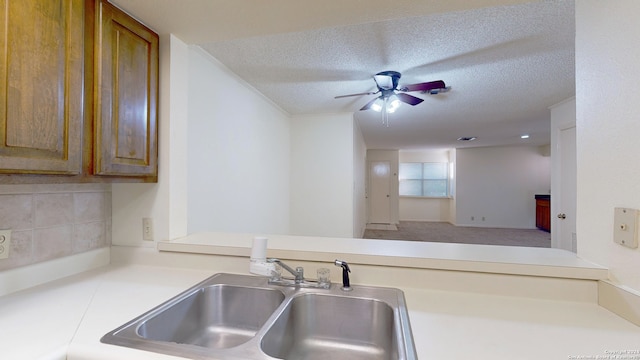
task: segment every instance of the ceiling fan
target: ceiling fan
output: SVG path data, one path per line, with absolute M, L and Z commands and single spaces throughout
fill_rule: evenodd
M 414 106 L 424 101 L 423 99 L 414 96 L 406 93 L 418 91 L 433 95 L 451 90 L 442 80 L 406 85 L 398 88 L 398 81 L 401 77 L 401 73 L 394 71 L 382 71 L 373 76 L 375 82 L 378 90 L 374 92 L 368 92 L 345 95 L 336 96 L 335 99 L 356 96 L 381 94 L 377 97 L 370 101 L 359 110 L 365 110 L 372 109 L 379 112 L 384 109 L 386 113 L 392 113 L 397 109 L 401 102 Z

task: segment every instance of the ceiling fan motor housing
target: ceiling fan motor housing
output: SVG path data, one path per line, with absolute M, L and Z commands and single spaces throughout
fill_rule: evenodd
M 385 90 L 390 91 L 397 90 L 398 82 L 401 76 L 401 73 L 394 71 L 384 71 L 378 73 L 374 75 L 374 79 L 377 85 L 381 92 L 383 92 L 383 96 L 385 95 L 384 92 Z M 384 97 L 392 95 L 390 94 Z

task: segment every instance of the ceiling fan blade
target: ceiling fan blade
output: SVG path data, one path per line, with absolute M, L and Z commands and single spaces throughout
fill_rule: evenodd
M 357 96 L 370 95 L 377 94 L 379 91 L 375 92 L 370 92 L 360 93 L 344 95 L 337 96 L 333 97 L 336 99 L 348 97 Z
M 414 106 L 424 101 L 423 99 L 407 94 L 403 93 L 402 93 L 397 93 L 396 95 L 400 101 L 411 105 Z
M 438 81 L 433 81 L 429 82 L 413 84 L 403 86 L 399 91 L 409 92 L 416 91 L 423 91 L 427 92 L 436 89 L 441 89 L 446 88 L 444 81 L 440 80 L 436 80 Z
M 375 98 L 369 102 L 364 106 L 360 109 L 360 111 L 367 110 L 377 101 L 380 97 L 377 97 Z

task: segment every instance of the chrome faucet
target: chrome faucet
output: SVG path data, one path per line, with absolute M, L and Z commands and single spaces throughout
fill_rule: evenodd
M 302 283 L 304 280 L 304 271 L 303 267 L 296 267 L 296 269 L 295 270 L 280 260 L 276 258 L 269 258 L 268 257 L 267 262 L 271 263 L 275 263 L 277 264 L 290 273 L 294 276 L 294 282 L 297 284 Z
M 277 271 L 273 271 L 269 279 L 269 284 L 284 286 L 289 286 L 305 288 L 316 288 L 329 289 L 331 285 L 330 281 L 323 282 L 311 280 L 306 280 L 304 277 L 304 271 L 303 267 L 296 267 L 295 269 L 287 265 L 279 259 L 275 258 L 266 258 L 267 263 L 277 264 L 295 277 L 293 280 L 282 279 L 280 273 Z

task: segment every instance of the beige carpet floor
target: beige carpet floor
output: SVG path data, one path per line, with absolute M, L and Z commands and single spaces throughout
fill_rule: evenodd
M 536 247 L 544 247 L 549 248 L 551 245 L 551 238 L 550 233 L 536 229 L 518 229 L 498 228 L 464 227 L 455 226 L 449 223 L 441 222 L 433 222 L 401 221 L 398 226 L 398 230 L 386 230 L 366 229 L 363 238 L 370 239 L 407 240 L 414 241 L 437 242 L 477 244 Z

